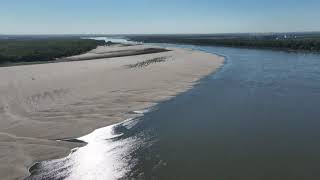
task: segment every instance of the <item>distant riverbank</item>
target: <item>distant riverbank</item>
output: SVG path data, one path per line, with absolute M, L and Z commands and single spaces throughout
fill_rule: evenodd
M 269 49 L 291 51 L 320 52 L 320 36 L 311 37 L 309 36 L 304 36 L 298 37 L 295 35 L 289 36 L 285 35 L 279 36 L 255 35 L 257 36 L 249 35 L 238 35 L 227 37 L 216 35 L 217 36 L 203 35 L 142 35 L 138 36 L 128 36 L 129 40 L 147 43 L 160 43 L 183 44 L 191 45 L 208 46 L 216 46 L 235 47 L 246 48 Z
M 0 40 L 0 66 L 6 66 L 26 64 L 31 64 L 51 62 L 55 62 L 59 58 L 71 56 L 84 53 L 96 48 L 98 46 L 102 46 L 107 44 L 104 40 L 79 39 L 77 38 L 51 38 L 49 39 L 16 39 Z

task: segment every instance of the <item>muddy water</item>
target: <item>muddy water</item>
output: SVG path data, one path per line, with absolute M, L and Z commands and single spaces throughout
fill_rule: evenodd
M 88 143 L 88 145 L 78 149 L 65 158 L 38 163 L 30 170 L 33 174 L 30 179 L 154 179 L 204 179 L 271 180 L 320 179 L 319 163 L 320 157 L 320 54 L 291 53 L 276 51 L 212 47 L 184 46 L 226 56 L 226 63 L 220 71 L 204 79 L 193 89 L 157 106 L 150 112 L 145 113 L 142 117 L 97 130 L 89 135 L 78 139 Z

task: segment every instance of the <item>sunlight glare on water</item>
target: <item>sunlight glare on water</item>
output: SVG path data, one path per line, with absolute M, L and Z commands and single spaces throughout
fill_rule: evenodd
M 130 155 L 134 148 L 140 144 L 140 140 L 138 138 L 132 137 L 121 139 L 120 138 L 124 133 L 116 133 L 114 129 L 120 126 L 123 128 L 132 128 L 137 123 L 138 119 L 129 119 L 124 122 L 98 129 L 87 135 L 76 139 L 88 143 L 83 147 L 75 149 L 70 155 L 64 158 L 55 160 L 41 162 L 40 164 L 36 164 L 35 171 L 31 170 L 32 176 L 28 179 L 64 179 L 73 180 L 86 179 L 84 180 L 93 179 L 105 179 L 112 180 L 124 177 L 129 171 L 134 164 Z M 120 139 L 115 140 L 116 138 Z

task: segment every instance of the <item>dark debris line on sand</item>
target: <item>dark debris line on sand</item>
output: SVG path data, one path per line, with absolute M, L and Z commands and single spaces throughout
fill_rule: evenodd
M 166 62 L 167 61 L 169 57 L 156 57 L 158 58 L 154 58 L 150 59 L 140 62 L 134 64 L 126 65 L 128 68 L 140 68 L 148 66 L 152 64 L 163 62 Z

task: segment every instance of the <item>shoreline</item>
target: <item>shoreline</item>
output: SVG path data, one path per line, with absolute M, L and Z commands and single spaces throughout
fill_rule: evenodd
M 89 51 L 82 54 L 69 57 L 56 58 L 55 60 L 42 61 L 26 62 L 8 63 L 0 64 L 0 68 L 3 67 L 21 66 L 32 65 L 44 64 L 55 63 L 59 63 L 77 61 L 82 61 L 98 59 L 111 58 L 140 55 L 149 54 L 159 53 L 168 51 L 170 51 L 163 48 L 152 48 L 140 49 L 135 51 L 111 52 L 104 54 L 105 53 L 99 54 L 100 53 L 94 54 L 93 54 L 89 57 L 81 57 L 81 55 L 85 55 L 91 53 L 98 48 L 105 47 L 111 47 L 109 46 L 98 46 L 97 48 Z M 118 44 L 117 44 L 113 46 L 122 47 L 126 47 L 126 45 Z
M 168 48 L 172 51 L 134 56 L 121 57 L 87 61 L 77 61 L 49 64 L 40 64 L 32 66 L 16 66 L 0 68 L 0 74 L 4 77 L 12 78 L 0 84 L 1 90 L 4 96 L 0 99 L 1 105 L 0 117 L 5 121 L 1 123 L 0 136 L 0 145 L 9 146 L 0 154 L 5 157 L 4 161 L 11 163 L 10 167 L 0 167 L 0 172 L 5 179 L 22 179 L 29 175 L 28 169 L 36 162 L 64 157 L 74 148 L 80 146 L 79 143 L 59 142 L 48 139 L 64 139 L 68 137 L 80 137 L 90 133 L 99 128 L 121 122 L 126 119 L 138 116 L 129 112 L 150 108 L 160 102 L 167 100 L 190 89 L 202 78 L 214 72 L 223 65 L 224 58 L 216 55 L 198 51 L 175 48 Z M 169 57 L 168 61 L 151 64 L 145 67 L 133 68 L 127 68 L 125 66 L 160 57 Z M 99 53 L 107 53 L 120 48 L 100 47 L 93 51 Z M 126 50 L 134 48 L 149 48 L 150 46 L 143 45 L 138 47 L 121 47 L 120 50 Z M 91 56 L 88 53 L 77 57 Z
M 89 143 L 97 143 L 94 141 L 98 140 L 98 142 L 102 138 L 105 140 L 113 139 L 114 138 L 120 137 L 123 135 L 117 133 L 112 136 L 105 139 L 106 137 L 100 133 L 99 132 L 99 131 L 103 131 L 104 133 L 111 134 L 115 126 L 122 126 L 126 123 L 129 122 L 133 122 L 137 120 L 144 115 L 157 109 L 157 106 L 162 103 L 171 100 L 171 98 L 166 100 L 157 102 L 157 103 L 150 107 L 146 107 L 148 109 L 136 110 L 129 113 L 137 115 L 135 116 L 137 117 L 130 118 L 104 127 L 100 127 L 96 129 L 89 133 L 79 137 L 68 138 L 62 139 L 57 139 L 56 141 L 68 142 L 72 143 L 76 143 L 79 145 L 72 149 L 71 149 L 69 153 L 62 157 L 57 159 L 48 159 L 48 161 L 61 161 L 61 158 L 67 158 L 72 157 L 75 152 L 82 148 L 89 145 Z M 207 75 L 194 82 L 193 86 L 191 88 L 172 97 L 173 98 L 181 94 L 189 91 L 199 84 L 203 81 L 207 81 L 207 77 L 208 78 L 221 70 L 226 63 L 226 61 L 227 57 L 223 55 L 219 54 L 215 54 L 217 55 L 224 58 L 224 61 L 222 65 L 215 71 L 210 74 Z M 36 162 L 29 167 L 28 170 L 31 176 L 27 177 L 35 178 L 33 172 L 35 171 L 35 176 L 36 180 L 38 176 L 37 171 L 41 172 L 40 176 L 42 175 L 41 168 L 37 168 L 37 165 L 39 165 L 44 162 Z M 100 138 L 96 138 L 98 139 L 88 138 L 86 138 L 92 136 L 96 136 Z M 104 130 L 107 129 L 109 130 Z
M 164 43 L 180 45 L 188 45 L 205 46 L 228 47 L 232 48 L 253 49 L 258 49 L 256 50 L 262 49 L 267 50 L 282 51 L 292 53 L 307 53 L 320 54 L 319 43 L 316 39 L 313 41 L 306 39 L 262 39 L 243 39 L 238 37 L 233 39 L 216 39 L 190 38 L 191 37 L 186 38 L 165 36 L 128 36 L 129 40 L 141 42 L 146 43 Z M 292 46 L 293 43 L 296 46 Z

